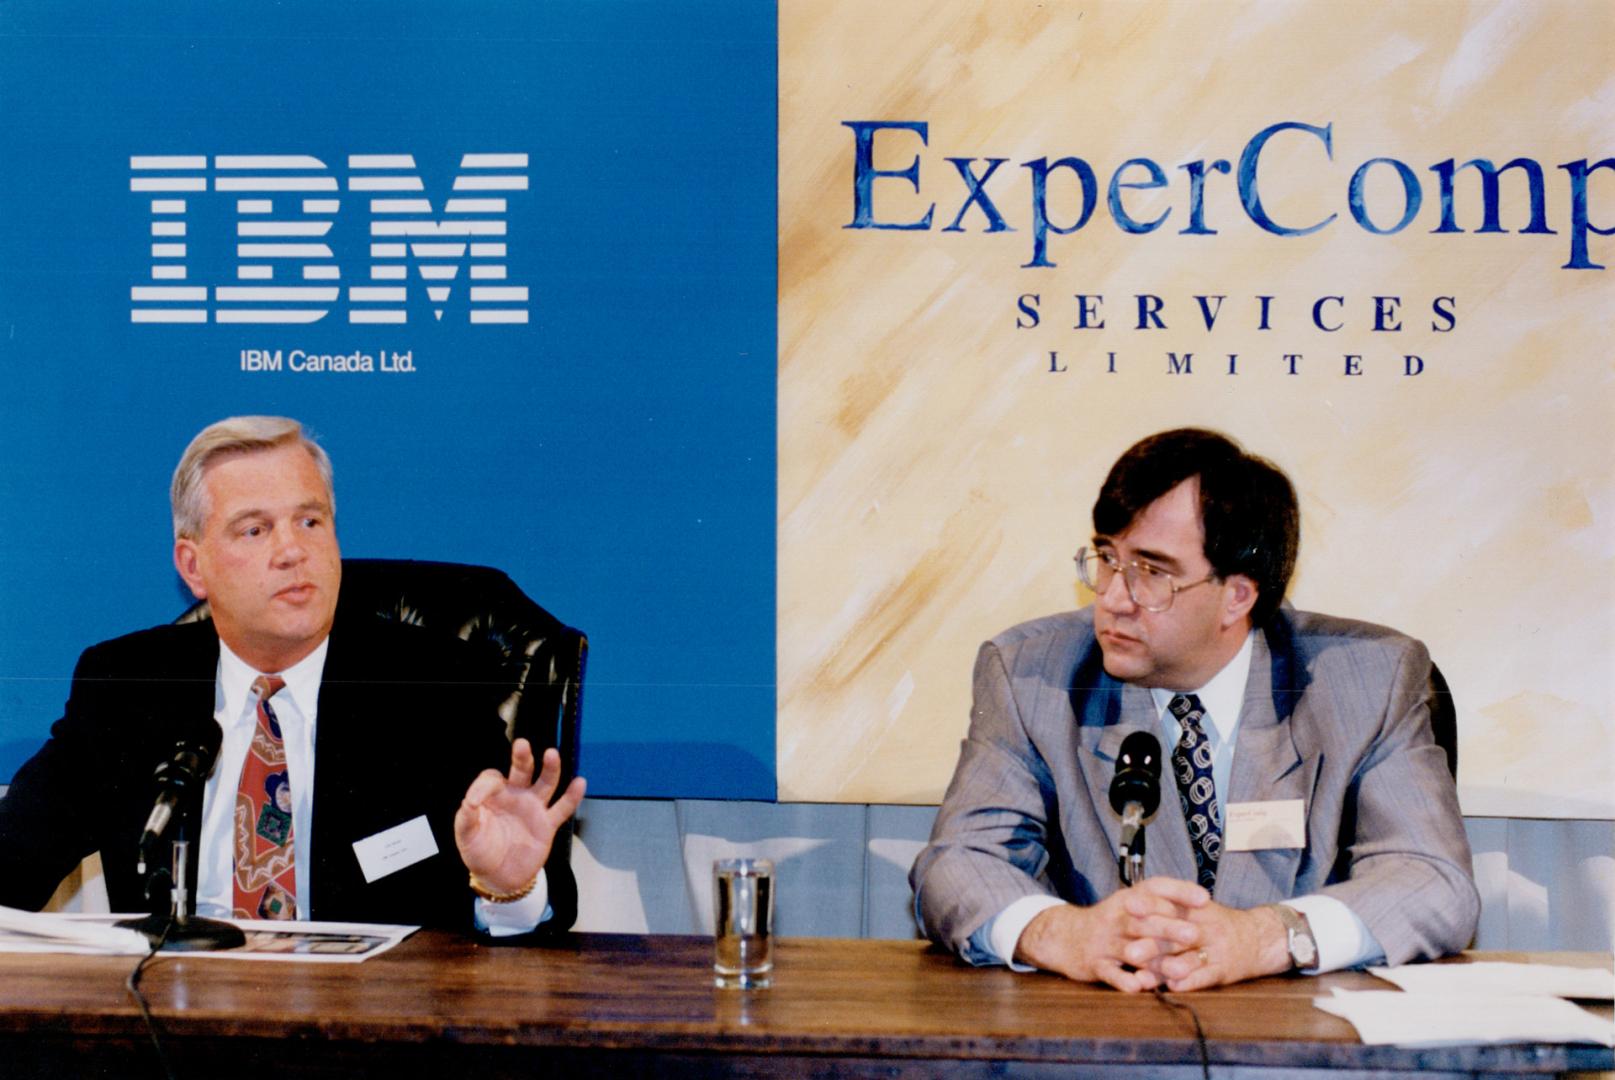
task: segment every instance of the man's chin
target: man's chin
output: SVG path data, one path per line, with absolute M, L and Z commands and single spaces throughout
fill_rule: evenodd
M 331 622 L 329 618 L 322 619 L 311 614 L 308 619 L 286 620 L 276 626 L 272 633 L 265 635 L 265 645 L 280 652 L 307 655 L 330 634 Z
M 1130 681 L 1139 677 L 1147 669 L 1137 658 L 1119 655 L 1117 651 L 1102 648 L 1102 665 L 1106 673 L 1112 677 L 1124 681 Z

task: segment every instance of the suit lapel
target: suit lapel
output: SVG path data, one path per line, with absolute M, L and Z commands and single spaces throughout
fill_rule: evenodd
M 397 740 L 409 737 L 398 729 L 404 710 L 412 700 L 412 691 L 398 680 L 425 677 L 427 672 L 404 670 L 391 647 L 397 643 L 381 622 L 338 610 L 322 677 L 315 737 L 314 831 L 311 872 L 315 886 L 311 907 L 314 918 L 332 918 L 329 912 L 364 910 L 371 883 L 366 883 L 352 844 L 419 814 L 427 801 L 417 797 L 409 787 L 417 779 L 399 771 L 402 754 Z
M 318 887 L 313 896 L 315 910 L 329 911 L 339 907 L 344 896 L 356 882 L 356 864 L 351 845 L 353 827 L 351 790 L 355 776 L 382 766 L 365 760 L 358 720 L 366 714 L 362 702 L 367 689 L 360 650 L 353 633 L 342 633 L 344 622 L 339 618 L 333 629 L 318 696 L 314 759 L 315 827 L 311 856 L 311 874 Z
M 1229 805 L 1252 801 L 1303 800 L 1304 810 L 1309 808 L 1314 769 L 1306 766 L 1294 742 L 1293 711 L 1299 699 L 1294 657 L 1286 617 L 1280 612 L 1269 632 L 1256 634 L 1240 720 L 1229 788 L 1223 810 L 1226 835 Z M 1219 902 L 1237 908 L 1251 907 L 1290 895 L 1303 853 L 1301 849 L 1272 849 L 1256 852 L 1233 852 L 1225 850 L 1219 866 L 1215 895 Z
M 1109 810 L 1109 789 L 1122 742 L 1131 734 L 1140 730 L 1160 738 L 1162 727 L 1149 691 L 1116 681 L 1095 662 L 1092 677 L 1083 680 L 1092 690 L 1075 689 L 1080 747 L 1085 759 L 1081 771 L 1092 805 L 1098 808 L 1112 852 L 1116 852 L 1120 837 L 1120 818 Z M 1195 880 L 1193 853 L 1169 765 L 1163 769 L 1160 806 L 1146 826 L 1146 876 L 1167 876 Z M 1170 748 L 1163 748 L 1163 760 L 1169 756 Z
M 219 640 L 209 621 L 175 627 L 150 649 L 142 664 L 139 689 L 132 687 L 123 699 L 123 733 L 133 742 L 125 760 L 139 764 L 132 768 L 132 809 L 143 815 L 152 808 L 152 773 L 181 737 L 193 737 L 197 727 L 215 721 Z M 132 849 L 127 861 L 103 852 L 109 891 L 118 910 L 143 910 L 143 882 L 135 876 Z M 186 798 L 185 815 L 199 834 L 203 811 L 203 786 L 195 786 Z M 200 859 L 192 857 L 187 865 L 187 888 L 196 896 Z M 220 797 L 232 798 L 239 779 L 220 776 Z M 139 834 L 139 825 L 132 818 L 118 836 L 133 841 Z M 121 843 L 113 845 L 113 852 L 121 852 Z M 118 898 L 133 897 L 133 903 Z

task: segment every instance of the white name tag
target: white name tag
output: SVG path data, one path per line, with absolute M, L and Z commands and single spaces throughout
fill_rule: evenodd
M 1304 800 L 1292 799 L 1230 804 L 1227 809 L 1224 832 L 1224 848 L 1231 851 L 1248 851 L 1274 849 L 1300 848 L 1305 846 Z
M 366 882 L 370 883 L 438 854 L 438 848 L 426 818 L 422 815 L 352 844 Z

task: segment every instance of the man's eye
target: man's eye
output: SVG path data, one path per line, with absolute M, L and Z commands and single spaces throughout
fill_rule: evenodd
M 1164 577 L 1168 576 L 1165 571 L 1152 565 L 1146 563 L 1139 564 L 1139 572 L 1152 577 Z
M 317 528 L 323 524 L 323 519 L 311 516 L 301 519 L 301 524 L 306 528 Z
M 264 528 L 260 525 L 250 525 L 244 527 L 241 531 L 241 536 L 249 538 L 254 538 L 263 534 Z

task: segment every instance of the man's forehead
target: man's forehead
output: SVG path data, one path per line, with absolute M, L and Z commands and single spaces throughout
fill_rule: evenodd
M 1182 559 L 1202 554 L 1204 549 L 1204 533 L 1200 510 L 1198 478 L 1191 478 L 1180 483 L 1141 509 L 1122 531 L 1115 534 L 1096 534 L 1095 541 L 1178 559 Z
M 233 465 L 259 465 L 273 458 L 282 458 L 288 461 L 294 460 L 290 451 L 298 451 L 312 463 L 312 456 L 299 443 L 292 441 L 284 441 L 265 445 L 237 446 L 218 449 L 209 454 L 203 462 L 203 477 L 210 476 Z
M 330 493 L 312 456 L 299 444 L 289 443 L 267 447 L 231 451 L 210 457 L 203 467 L 202 486 L 212 510 L 227 512 L 234 518 L 247 511 L 251 504 L 261 502 L 266 509 L 271 503 L 284 506 L 289 495 L 297 508 L 329 508 Z M 222 506 L 214 501 L 223 496 L 232 505 Z

